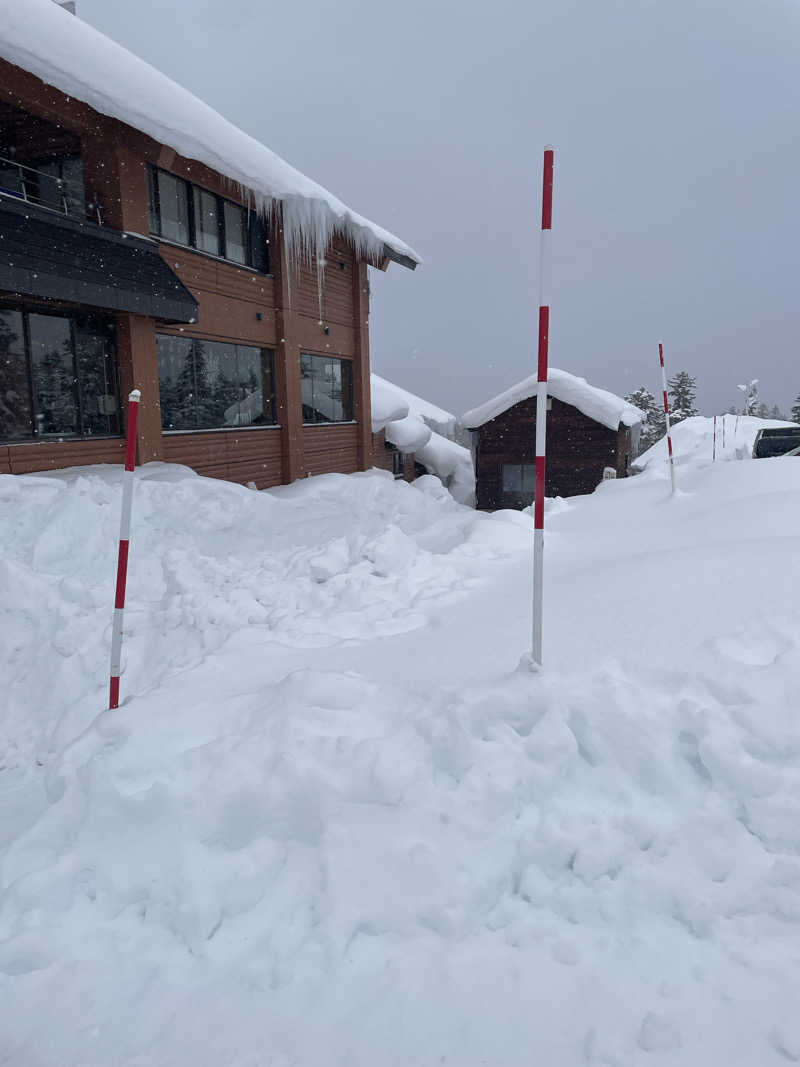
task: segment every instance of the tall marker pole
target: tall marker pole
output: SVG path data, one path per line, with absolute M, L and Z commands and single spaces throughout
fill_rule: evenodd
M 115 601 L 112 628 L 109 709 L 118 709 L 121 666 L 121 654 L 129 545 L 138 419 L 141 392 L 136 388 L 129 394 L 125 462 L 123 477 L 123 490 Z
M 716 414 L 713 418 L 713 437 L 712 458 L 712 462 L 715 462 L 716 456 L 716 433 L 717 419 Z
M 543 165 L 542 212 L 540 254 L 539 291 L 539 321 L 535 453 L 534 542 L 533 608 L 532 657 L 535 667 L 542 667 L 543 585 L 544 520 L 546 453 L 547 386 L 548 379 L 549 305 L 546 301 L 545 286 L 549 238 L 552 227 L 553 189 L 554 183 L 554 150 L 550 145 L 544 148 Z
M 659 358 L 662 376 L 663 398 L 665 417 L 666 431 L 668 450 L 668 456 L 671 484 L 671 489 L 673 496 L 676 491 L 676 484 L 674 458 L 671 436 L 667 382 L 663 353 L 663 343 L 659 342 L 658 346 L 659 352 Z

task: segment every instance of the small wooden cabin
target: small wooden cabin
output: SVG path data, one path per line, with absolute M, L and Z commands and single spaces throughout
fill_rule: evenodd
M 616 477 L 627 477 L 639 432 L 641 413 L 622 399 L 566 372 L 551 367 L 548 380 L 546 496 L 570 496 L 591 493 L 606 475 L 606 468 L 612 468 Z M 535 478 L 536 396 L 537 380 L 534 375 L 461 417 L 461 424 L 472 432 L 476 480 L 476 505 L 479 510 L 521 509 L 533 503 Z

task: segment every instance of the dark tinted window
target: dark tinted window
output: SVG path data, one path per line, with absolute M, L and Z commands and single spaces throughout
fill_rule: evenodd
M 218 206 L 218 198 L 212 194 L 195 186 L 193 187 L 194 201 L 195 244 L 198 249 L 216 255 L 220 255 L 220 230 Z
M 30 343 L 34 377 L 37 431 L 41 435 L 75 435 L 78 431 L 78 410 L 76 400 L 76 383 L 74 365 L 74 355 L 70 320 L 60 317 L 33 314 L 29 316 Z
M 236 262 L 246 263 L 247 253 L 246 222 L 244 209 L 225 200 L 224 205 L 225 253 L 225 257 Z
M 207 190 L 153 167 L 148 167 L 149 224 L 151 233 L 209 254 L 216 255 L 265 273 L 269 272 L 269 247 L 267 222 L 263 217 Z
M 161 170 L 158 174 L 158 200 L 159 234 L 166 239 L 181 244 L 189 245 L 190 241 L 188 189 L 187 183 Z
M 65 316 L 2 310 L 0 314 L 0 439 L 10 440 L 44 436 L 73 436 L 110 435 L 119 433 L 119 401 L 116 358 L 112 329 L 99 319 L 75 319 Z M 23 322 L 27 322 L 27 339 Z
M 301 354 L 301 385 L 303 412 L 303 422 L 308 423 L 323 423 L 351 421 L 353 417 L 352 365 L 350 361 L 337 358 Z
M 502 503 L 504 507 L 520 510 L 531 505 L 534 499 L 535 491 L 535 464 L 502 464 Z
M 204 340 L 194 340 L 166 335 L 158 335 L 159 372 L 163 429 L 167 431 L 217 429 L 275 424 L 274 360 L 272 350 Z
M 28 369 L 24 338 L 22 313 L 11 310 L 0 310 L 0 440 L 7 440 L 31 435 L 32 430 Z

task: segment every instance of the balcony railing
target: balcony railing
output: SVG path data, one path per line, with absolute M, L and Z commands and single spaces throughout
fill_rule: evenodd
M 0 194 L 14 197 L 36 206 L 45 208 L 69 216 L 85 217 L 85 207 L 82 199 L 74 196 L 74 184 L 62 178 L 28 166 L 15 160 L 0 156 Z

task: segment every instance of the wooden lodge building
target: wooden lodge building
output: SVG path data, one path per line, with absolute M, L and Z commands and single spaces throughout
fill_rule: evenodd
M 371 427 L 367 267 L 385 269 L 393 261 L 413 270 L 419 259 L 407 245 L 350 209 L 162 74 L 50 0 L 29 0 L 5 8 L 0 52 L 0 473 L 24 473 L 76 465 L 122 462 L 127 394 L 136 386 L 142 391 L 137 461 L 183 462 L 200 473 L 264 487 L 316 473 L 369 469 L 384 440 Z
M 546 456 L 546 496 L 568 496 L 591 493 L 603 479 L 608 467 L 618 477 L 627 477 L 640 431 L 641 413 L 621 398 L 592 386 L 583 379 L 551 367 L 548 378 L 548 406 Z M 533 503 L 535 479 L 536 396 L 537 379 L 535 374 L 460 418 L 461 425 L 472 432 L 476 482 L 476 507 L 481 510 L 522 509 Z

